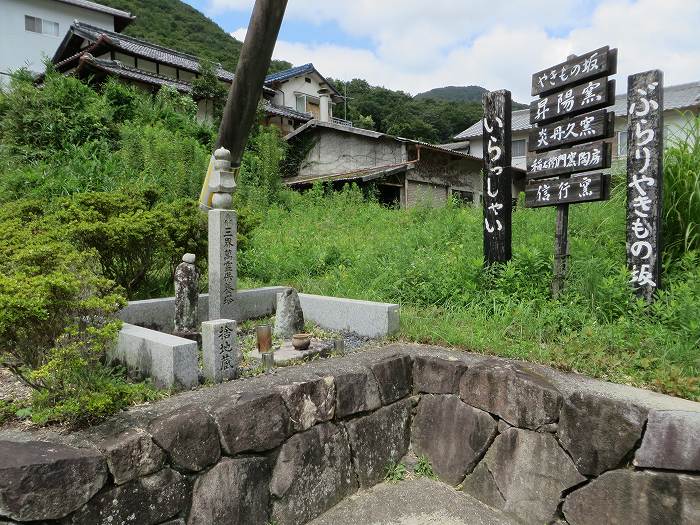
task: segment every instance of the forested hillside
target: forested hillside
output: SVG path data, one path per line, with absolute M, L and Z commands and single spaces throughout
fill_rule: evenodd
M 429 99 L 418 99 L 405 92 L 389 90 L 383 87 L 372 86 L 364 80 L 354 79 L 348 82 L 332 80 L 342 94 L 347 90 L 347 119 L 352 120 L 354 125 L 408 138 L 437 143 L 451 142 L 453 136 L 470 126 L 482 116 L 481 102 L 452 101 Z M 340 104 L 334 108 L 334 116 L 344 118 L 345 108 Z
M 425 92 L 417 94 L 414 98 L 419 100 L 426 99 L 430 99 L 457 102 L 475 102 L 481 104 L 483 93 L 489 91 L 480 86 L 473 86 L 450 86 L 435 88 Z M 524 109 L 528 105 L 513 101 L 512 105 L 513 109 Z
M 200 12 L 180 0 L 100 0 L 100 3 L 131 12 L 137 18 L 123 33 L 184 52 L 221 63 L 227 70 L 234 71 L 240 54 L 242 43 L 231 36 L 215 23 Z M 270 69 L 271 73 L 292 67 L 289 62 L 273 60 Z

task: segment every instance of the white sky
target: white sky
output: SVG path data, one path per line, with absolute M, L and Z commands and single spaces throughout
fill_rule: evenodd
M 571 53 L 580 54 L 607 44 L 618 48 L 617 92 L 625 91 L 627 74 L 658 68 L 664 70 L 666 86 L 700 79 L 700 0 L 461 0 L 289 0 L 285 21 L 309 29 L 293 39 L 278 41 L 273 58 L 288 60 L 296 65 L 312 62 L 323 75 L 341 79 L 362 78 L 373 84 L 415 93 L 442 86 L 477 84 L 489 89 L 511 89 L 515 100 L 528 103 L 531 73 L 564 60 Z M 209 0 L 207 10 L 209 15 L 251 11 L 254 0 Z M 231 31 L 239 40 L 245 36 L 245 27 Z M 328 26 L 333 28 L 337 37 L 329 36 Z

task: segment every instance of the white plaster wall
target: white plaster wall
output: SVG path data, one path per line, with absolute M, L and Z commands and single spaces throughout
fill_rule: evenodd
M 284 106 L 296 109 L 296 101 L 295 94 L 302 93 L 319 98 L 318 90 L 322 88 L 319 77 L 315 74 L 309 74 L 290 79 L 277 87 L 273 101 L 276 105 Z M 311 78 L 311 83 L 306 83 L 305 78 Z M 332 104 L 331 106 L 331 115 L 332 113 Z
M 399 142 L 382 140 L 330 130 L 323 130 L 319 133 L 315 133 L 316 143 L 307 156 L 299 171 L 299 175 L 325 175 L 343 173 L 364 168 L 394 165 L 403 162 L 403 146 Z
M 77 20 L 114 31 L 114 18 L 110 15 L 51 0 L 0 0 L 0 82 L 7 79 L 7 73 L 25 66 L 32 71 L 39 72 L 43 71 L 43 56 L 52 57 L 73 21 Z M 59 23 L 59 36 L 35 33 L 25 30 L 25 14 Z

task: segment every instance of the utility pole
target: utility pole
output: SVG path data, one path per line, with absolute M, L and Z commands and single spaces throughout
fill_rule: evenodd
M 227 99 L 219 129 L 215 150 L 222 147 L 230 151 L 233 166 L 237 166 L 240 161 L 262 92 L 265 77 L 269 68 L 273 51 L 287 4 L 287 0 L 256 0 L 231 87 Z

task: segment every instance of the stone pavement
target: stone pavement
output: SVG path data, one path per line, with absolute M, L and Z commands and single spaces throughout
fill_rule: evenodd
M 394 483 L 383 483 L 347 498 L 324 514 L 312 521 L 307 525 L 333 525 L 349 523 L 356 525 L 513 525 L 518 523 L 500 511 L 486 505 L 476 499 L 441 482 L 422 478 Z

